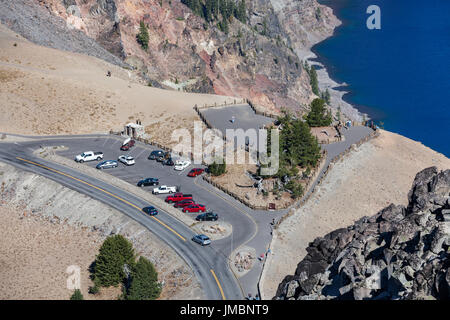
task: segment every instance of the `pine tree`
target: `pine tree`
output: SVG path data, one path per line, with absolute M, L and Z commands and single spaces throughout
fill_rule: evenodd
M 219 176 L 225 173 L 226 171 L 226 165 L 224 160 L 220 161 L 215 161 L 207 167 L 212 176 Z
M 124 265 L 133 266 L 135 259 L 134 250 L 131 243 L 121 235 L 115 235 L 107 238 L 102 245 L 99 251 L 99 254 L 96 259 L 94 270 L 94 282 L 98 285 L 104 287 L 114 286 L 120 284 L 125 278 Z
M 204 7 L 204 15 L 205 19 L 207 22 L 211 22 L 213 19 L 213 1 L 209 1 L 207 0 Z
M 84 300 L 84 298 L 80 290 L 76 288 L 74 292 L 70 298 L 70 300 Z
M 312 101 L 311 106 L 311 110 L 308 114 L 306 118 L 306 121 L 310 127 L 313 127 L 328 126 L 331 124 L 332 120 L 331 113 L 325 109 L 325 102 L 323 99 L 317 98 Z
M 136 37 L 137 42 L 141 45 L 144 50 L 147 50 L 148 48 L 149 39 L 149 35 L 147 27 L 143 21 L 141 21 L 140 24 L 140 30 Z
M 328 88 L 323 92 L 322 90 L 321 95 L 321 97 L 326 103 L 327 104 L 329 105 L 330 103 L 330 94 Z
M 310 84 L 312 88 L 313 93 L 319 96 L 320 92 L 319 91 L 317 75 L 317 73 L 314 67 L 312 65 L 309 69 L 310 80 Z
M 158 281 L 158 275 L 152 263 L 144 257 L 140 257 L 138 261 L 134 267 L 131 274 L 131 284 L 127 291 L 126 299 L 131 300 L 153 300 L 158 298 L 161 292 L 161 287 Z
M 247 17 L 246 16 L 246 5 L 245 0 L 241 0 L 236 10 L 236 14 L 235 15 L 238 20 L 245 24 L 246 22 Z
M 286 114 L 281 118 L 279 118 L 283 128 L 280 132 L 280 138 L 279 142 L 280 146 L 280 168 L 276 176 L 282 178 L 285 176 L 292 176 L 298 174 L 297 166 L 305 167 L 310 166 L 315 166 L 320 158 L 320 146 L 316 138 L 311 133 L 308 124 L 299 119 L 293 119 L 290 114 Z

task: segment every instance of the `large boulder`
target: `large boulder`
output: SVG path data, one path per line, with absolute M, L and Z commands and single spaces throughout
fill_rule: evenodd
M 341 228 L 311 242 L 306 250 L 308 254 L 298 265 L 294 276 L 289 276 L 279 285 L 279 289 L 274 299 L 298 299 L 302 300 L 323 299 L 353 299 L 357 300 L 406 299 L 450 299 L 450 170 L 439 172 L 434 166 L 423 170 L 416 175 L 408 197 L 409 202 L 406 208 L 392 204 L 371 217 L 363 217 L 347 228 Z

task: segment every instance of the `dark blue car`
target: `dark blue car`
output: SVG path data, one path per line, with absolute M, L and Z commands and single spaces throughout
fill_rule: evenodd
M 147 179 L 140 180 L 137 184 L 138 187 L 148 186 L 159 185 L 159 179 L 155 178 L 145 178 Z
M 151 216 L 154 216 L 158 214 L 158 212 L 156 208 L 152 206 L 147 206 L 149 207 L 145 207 L 141 210 L 147 214 Z
M 165 154 L 166 153 L 162 150 L 156 150 L 151 152 L 148 158 L 150 160 L 154 160 L 158 158 L 163 157 Z

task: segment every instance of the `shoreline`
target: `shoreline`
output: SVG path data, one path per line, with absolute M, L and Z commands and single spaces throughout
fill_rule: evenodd
M 336 111 L 340 107 L 342 113 L 354 121 L 362 121 L 365 117 L 366 121 L 373 118 L 369 114 L 371 110 L 367 110 L 367 106 L 352 104 L 348 97 L 353 93 L 347 89 L 350 85 L 344 82 L 340 83 L 331 76 L 329 72 L 333 67 L 321 56 L 317 50 L 317 45 L 336 35 L 337 31 L 345 25 L 345 20 L 338 16 L 337 12 L 338 6 L 332 2 L 317 0 L 320 5 L 326 6 L 332 9 L 333 14 L 340 23 L 337 27 L 333 29 L 333 33 L 320 41 L 312 45 L 303 56 L 299 57 L 302 61 L 307 61 L 310 66 L 314 66 L 316 69 L 319 84 L 319 88 L 322 92 L 328 89 L 331 97 L 331 104 Z

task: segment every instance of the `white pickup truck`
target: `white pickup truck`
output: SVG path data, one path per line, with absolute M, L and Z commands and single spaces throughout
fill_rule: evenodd
M 160 194 L 173 193 L 177 192 L 177 187 L 173 186 L 169 187 L 164 185 L 162 186 L 157 187 L 159 188 L 154 188 L 152 192 L 154 194 Z
M 103 159 L 103 153 L 101 152 L 86 151 L 81 154 L 76 156 L 75 159 L 76 162 L 80 162 L 81 163 L 89 161 L 97 160 L 98 161 L 102 159 Z

